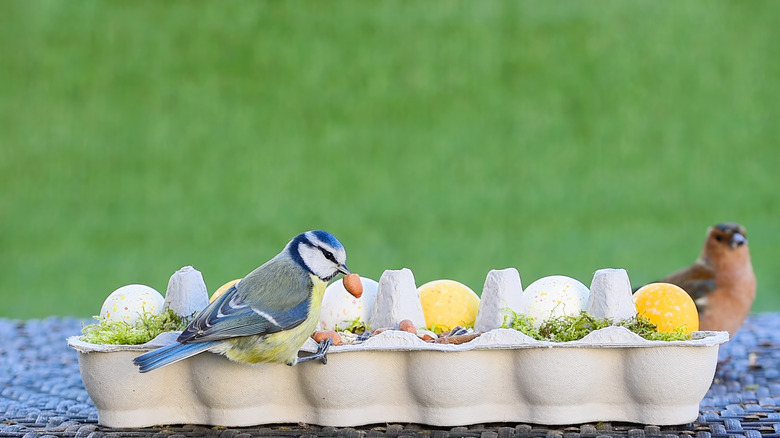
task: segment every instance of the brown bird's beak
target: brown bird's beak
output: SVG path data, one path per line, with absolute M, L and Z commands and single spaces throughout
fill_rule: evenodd
M 737 248 L 739 246 L 747 243 L 747 240 L 745 236 L 739 233 L 734 233 L 732 237 L 729 241 L 729 246 L 733 249 Z

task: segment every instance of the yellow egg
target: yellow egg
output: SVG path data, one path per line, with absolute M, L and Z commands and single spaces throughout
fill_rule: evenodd
M 208 302 L 212 302 L 217 298 L 223 294 L 233 286 L 237 284 L 241 279 L 236 279 L 226 283 L 216 290 Z
M 418 291 L 427 325 L 439 331 L 447 331 L 457 326 L 472 327 L 475 321 L 480 301 L 476 293 L 466 286 L 458 282 L 450 280 L 435 280 L 418 287 Z
M 671 333 L 683 326 L 686 334 L 698 330 L 699 324 L 698 312 L 693 299 L 681 288 L 675 285 L 667 283 L 653 283 L 642 287 L 632 296 L 636 305 L 637 313 L 646 317 L 657 326 L 658 332 Z

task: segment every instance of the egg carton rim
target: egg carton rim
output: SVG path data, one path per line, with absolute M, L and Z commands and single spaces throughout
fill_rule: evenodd
M 330 347 L 328 354 L 368 351 L 435 351 L 450 352 L 480 350 L 531 349 L 538 348 L 652 348 L 675 347 L 710 347 L 725 343 L 730 339 L 727 331 L 697 331 L 692 334 L 692 339 L 684 341 L 654 341 L 645 339 L 623 327 L 612 326 L 591 332 L 580 340 L 564 342 L 539 341 L 513 329 L 499 328 L 483 333 L 472 341 L 461 344 L 446 344 L 426 342 L 412 333 L 391 330 L 380 333 L 359 344 L 349 344 Z M 144 344 L 136 345 L 96 344 L 83 341 L 79 335 L 67 338 L 68 346 L 81 353 L 131 351 L 142 352 L 151 350 L 174 342 L 180 332 L 167 332 Z M 317 351 L 317 344 L 310 337 L 299 350 L 310 353 Z

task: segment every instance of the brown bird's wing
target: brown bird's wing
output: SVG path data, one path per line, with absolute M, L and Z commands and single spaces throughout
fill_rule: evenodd
M 696 301 L 707 296 L 716 287 L 714 270 L 701 263 L 695 263 L 694 265 L 674 273 L 663 279 L 662 282 L 672 283 L 682 288 Z

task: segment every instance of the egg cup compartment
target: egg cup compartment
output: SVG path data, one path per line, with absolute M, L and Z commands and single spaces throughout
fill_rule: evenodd
M 68 339 L 69 346 L 77 350 L 83 384 L 98 409 L 99 424 L 109 427 L 145 427 L 163 424 L 198 424 L 234 427 L 298 422 L 338 427 L 394 422 L 449 426 L 499 422 L 560 425 L 602 421 L 614 421 L 662 425 L 684 424 L 695 420 L 715 372 L 719 345 L 729 340 L 727 332 L 695 332 L 689 341 L 649 341 L 619 325 L 597 330 L 576 341 L 556 343 L 536 340 L 514 329 L 499 328 L 508 309 L 523 310 L 522 288 L 516 269 L 489 272 L 474 328 L 484 333 L 471 341 L 460 345 L 428 343 L 411 333 L 389 329 L 360 343 L 330 347 L 327 365 L 314 360 L 293 366 L 266 363 L 248 365 L 232 362 L 223 356 L 207 352 L 142 375 L 132 363 L 133 357 L 176 340 L 177 332 L 165 333 L 141 346 L 90 344 L 75 336 Z M 405 318 L 422 318 L 413 278 L 409 270 L 387 271 L 380 280 L 372 326 Z M 635 316 L 627 274 L 622 270 L 600 270 L 594 275 L 585 309 L 598 317 L 618 320 Z M 313 353 L 318 347 L 311 338 L 301 349 L 301 354 Z

